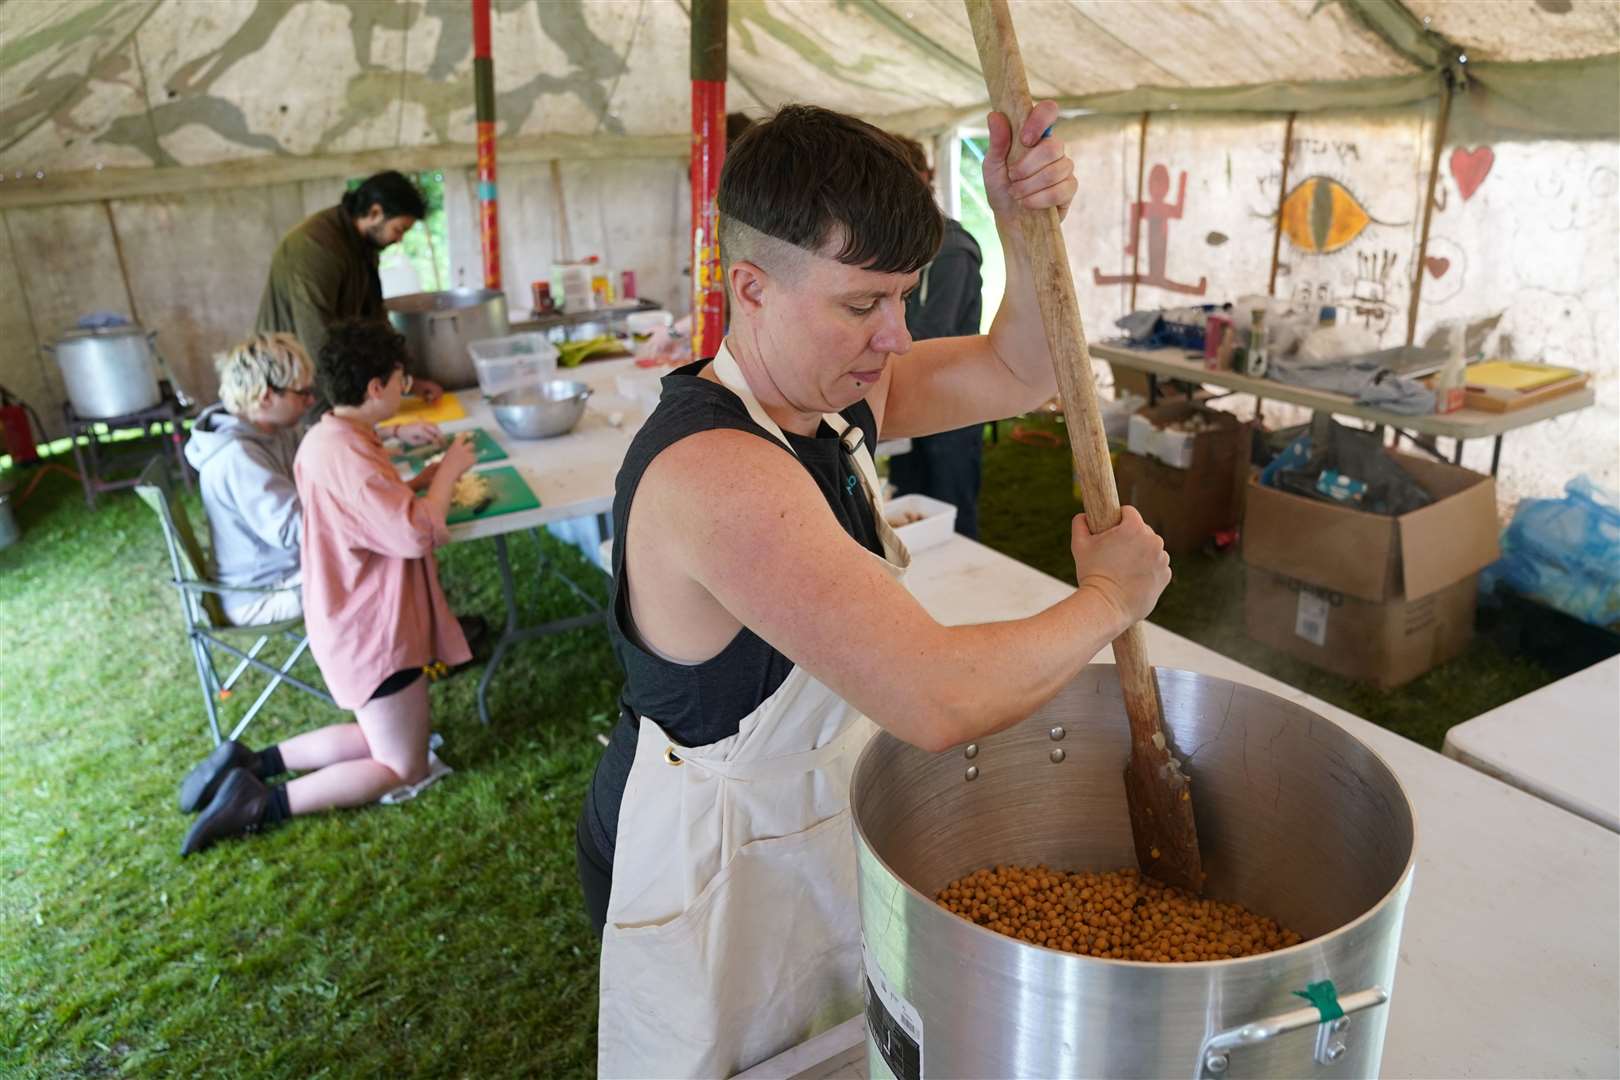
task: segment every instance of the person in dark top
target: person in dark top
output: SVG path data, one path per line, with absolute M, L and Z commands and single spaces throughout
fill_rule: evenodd
M 386 171 L 367 178 L 355 190 L 345 193 L 340 204 L 310 216 L 282 239 L 272 256 L 270 272 L 256 320 L 257 333 L 287 332 L 296 335 L 310 357 L 319 356 L 330 326 L 343 319 L 387 320 L 378 268 L 380 252 L 399 241 L 426 213 L 425 201 L 411 181 L 397 171 Z M 413 379 L 413 391 L 431 403 L 442 393 L 442 387 L 428 379 Z
M 907 330 L 914 341 L 979 334 L 982 308 L 982 252 L 977 242 L 958 221 L 944 217 L 945 234 L 937 255 L 923 269 L 917 286 L 906 299 Z M 973 540 L 978 538 L 978 510 L 983 449 L 983 424 L 975 424 L 950 431 L 913 438 L 911 451 L 891 458 L 889 477 L 899 495 L 918 493 L 956 506 L 955 530 Z M 913 139 L 895 136 L 906 152 L 908 161 L 930 188 L 934 175 L 922 146 Z
M 1119 526 L 1093 538 L 1077 517 L 1072 538 L 1079 588 L 1049 609 L 1027 619 L 973 626 L 941 626 L 898 582 L 911 559 L 883 516 L 871 450 L 878 437 L 929 435 L 1032 409 L 1056 390 L 1018 212 L 1069 205 L 1077 186 L 1062 144 L 1042 140 L 1057 105 L 1041 102 L 1020 128 L 1025 157 L 1007 165 L 1013 132 L 1005 117 L 992 113 L 984 183 L 1007 256 L 1007 291 L 988 335 L 911 343 L 904 301 L 939 248 L 944 226 L 932 196 L 894 139 L 862 121 L 818 108 L 791 105 L 744 133 L 727 158 L 718 190 L 719 238 L 732 320 L 719 352 L 667 375 L 659 404 L 633 441 L 616 481 L 610 639 L 626 674 L 619 719 L 586 796 L 576 832 L 579 873 L 589 915 L 602 934 L 597 1070 L 604 1076 L 729 1076 L 859 1011 L 860 950 L 848 805 L 849 770 L 873 723 L 930 752 L 1009 727 L 1051 698 L 1101 649 L 1150 610 L 1170 577 L 1162 543 L 1128 507 Z

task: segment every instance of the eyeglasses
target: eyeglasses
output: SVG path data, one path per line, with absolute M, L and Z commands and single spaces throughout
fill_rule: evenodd
M 409 395 L 412 393 L 414 382 L 413 376 L 407 372 L 402 372 L 402 394 Z
M 315 389 L 312 384 L 307 384 L 301 387 L 284 387 L 278 386 L 273 383 L 268 383 L 268 388 L 280 395 L 294 395 L 306 398 L 313 398 L 315 394 Z

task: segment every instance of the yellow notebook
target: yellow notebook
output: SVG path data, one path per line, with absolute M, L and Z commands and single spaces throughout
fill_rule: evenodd
M 393 416 L 379 423 L 377 427 L 384 427 L 405 423 L 427 423 L 440 424 L 467 418 L 467 413 L 455 392 L 446 392 L 432 405 L 427 404 L 420 398 L 410 397 L 403 400 L 399 411 Z
M 1491 360 L 1468 366 L 1466 370 L 1467 385 L 1474 388 L 1519 391 L 1533 390 L 1577 376 L 1579 372 L 1573 369 L 1534 363 L 1526 363 L 1501 360 Z

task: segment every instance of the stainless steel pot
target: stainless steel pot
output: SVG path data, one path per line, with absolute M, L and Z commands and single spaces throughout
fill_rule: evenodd
M 1191 672 L 1158 669 L 1165 722 L 1192 778 L 1209 894 L 1272 917 L 1308 939 L 1288 950 L 1236 960 L 1162 965 L 1083 957 L 1014 940 L 958 918 L 931 900 L 941 886 L 977 868 L 999 864 L 1041 864 L 1068 870 L 1111 870 L 1135 865 L 1122 777 L 1129 732 L 1113 665 L 1092 665 L 1031 718 L 972 747 L 932 755 L 882 733 L 862 752 L 851 785 L 867 975 L 868 1062 L 872 1076 L 996 1077 L 1372 1077 L 1378 1074 L 1404 910 L 1411 886 L 1415 837 L 1413 812 L 1393 773 L 1372 751 L 1342 729 L 1297 705 L 1255 689 Z M 1295 993 L 1330 980 L 1346 1016 L 1329 1022 Z
M 497 421 L 505 431 L 517 438 L 534 439 L 554 437 L 569 433 L 582 417 L 587 401 L 594 391 L 584 382 L 560 380 L 544 380 L 537 386 L 510 390 L 490 398 L 491 407 Z
M 475 288 L 459 288 L 446 291 L 412 294 L 388 299 L 385 304 L 390 322 L 405 336 L 413 359 L 412 374 L 431 379 L 447 389 L 459 389 L 475 385 L 478 379 L 467 345 L 475 341 L 506 336 L 509 332 L 505 295 L 499 290 Z
M 113 328 L 72 330 L 46 349 L 55 355 L 72 410 L 81 418 L 98 419 L 128 415 L 156 406 L 162 400 L 159 362 L 153 343 L 157 335 L 132 324 Z

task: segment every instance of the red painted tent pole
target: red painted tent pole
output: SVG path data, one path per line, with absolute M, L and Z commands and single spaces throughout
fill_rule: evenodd
M 485 288 L 499 290 L 501 285 L 495 143 L 495 106 L 490 17 L 490 0 L 472 0 L 473 22 L 478 190 Z
M 717 234 L 716 194 L 725 153 L 725 105 L 727 0 L 693 0 L 691 10 L 692 149 L 691 153 L 693 322 L 692 327 L 694 357 L 709 358 L 717 352 L 724 332 L 724 290 Z

